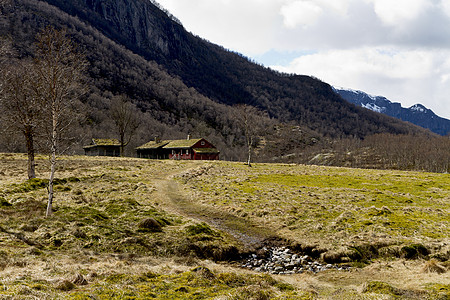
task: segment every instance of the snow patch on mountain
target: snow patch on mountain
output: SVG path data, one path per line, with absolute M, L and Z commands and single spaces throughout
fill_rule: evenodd
M 376 112 L 382 113 L 386 111 L 386 107 L 381 107 L 373 103 L 362 103 L 361 101 L 361 106 L 365 108 L 369 109 Z
M 415 111 L 421 112 L 423 113 L 427 112 L 427 109 L 423 106 L 419 104 L 417 104 L 412 106 L 408 109 Z

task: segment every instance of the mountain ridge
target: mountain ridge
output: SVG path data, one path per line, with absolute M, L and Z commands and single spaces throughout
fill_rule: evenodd
M 376 112 L 382 113 L 401 120 L 406 121 L 430 130 L 433 132 L 444 136 L 450 133 L 450 120 L 441 117 L 437 115 L 430 109 L 421 104 L 415 104 L 408 108 L 402 107 L 401 103 L 391 101 L 385 97 L 381 96 L 374 96 L 359 90 L 348 89 L 340 87 L 334 87 L 334 90 L 342 97 L 349 102 Z
M 4 19 L 0 24 L 0 36 L 10 36 L 14 47 L 20 57 L 32 57 L 34 36 L 47 25 L 67 29 L 68 34 L 86 55 L 90 65 L 88 73 L 89 90 L 82 99 L 89 123 L 79 128 L 87 140 L 92 137 L 113 137 L 113 125 L 107 114 L 113 96 L 124 95 L 139 108 L 142 126 L 130 147 L 138 146 L 157 136 L 161 138 L 182 138 L 189 134 L 204 137 L 220 149 L 224 159 L 239 160 L 245 144 L 244 134 L 237 121 L 235 104 L 242 103 L 253 105 L 265 111 L 271 119 L 265 122 L 265 134 L 272 135 L 273 144 L 266 147 L 284 155 L 313 144 L 312 140 L 348 137 L 362 138 L 369 135 L 379 133 L 407 134 L 411 133 L 426 134 L 425 129 L 356 107 L 335 94 L 330 85 L 311 77 L 301 75 L 289 76 L 253 63 L 248 59 L 186 32 L 182 26 L 149 1 L 137 0 L 85 0 L 60 1 L 16 0 L 1 14 Z M 299 126 L 294 135 L 290 126 Z M 274 121 L 286 126 L 273 127 Z M 142 22 L 146 24 L 145 30 L 139 29 Z M 56 2 L 67 11 L 51 4 Z
M 252 105 L 266 111 L 272 117 L 284 122 L 292 121 L 306 125 L 311 129 L 317 131 L 326 136 L 336 137 L 349 135 L 363 137 L 369 133 L 385 131 L 399 133 L 407 133 L 415 130 L 411 128 L 407 129 L 395 121 L 381 118 L 354 107 L 335 95 L 330 85 L 307 76 L 288 76 L 253 63 L 241 55 L 229 51 L 187 32 L 179 22 L 173 20 L 150 1 L 136 0 L 125 1 L 121 0 L 108 1 L 100 0 L 44 0 L 75 16 L 99 29 L 107 36 L 148 60 L 152 60 L 162 66 L 173 76 L 179 77 L 189 87 L 195 89 L 203 95 L 219 103 L 230 105 L 244 103 Z M 360 124 L 362 118 L 367 124 Z

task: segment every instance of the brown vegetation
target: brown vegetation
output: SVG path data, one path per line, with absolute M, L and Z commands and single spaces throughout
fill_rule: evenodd
M 324 143 L 295 152 L 291 157 L 279 157 L 275 161 L 294 162 L 334 166 L 339 166 L 361 168 L 389 169 L 422 171 L 445 173 L 450 173 L 450 138 L 432 135 L 427 136 L 415 135 L 404 135 L 378 134 L 366 137 L 364 140 L 356 139 L 342 139 L 328 144 Z
M 439 299 L 449 294 L 448 273 L 427 272 L 435 265 L 448 268 L 448 229 L 445 217 L 448 209 L 448 175 L 440 174 L 344 169 L 307 166 L 256 164 L 250 169 L 241 163 L 164 161 L 118 158 L 64 157 L 59 162 L 55 211 L 51 218 L 45 218 L 45 187 L 49 164 L 45 157 L 37 156 L 37 180 L 26 180 L 26 155 L 0 154 L 0 161 L 0 262 L 0 297 L 69 298 L 98 298 L 119 299 L 124 297 L 193 299 L 237 299 L 259 297 L 290 299 L 338 298 L 343 299 L 376 299 L 395 296 L 411 299 Z M 291 247 L 292 251 L 304 253 L 332 262 L 353 266 L 350 270 L 330 270 L 318 273 L 306 273 L 287 276 L 263 274 L 241 269 L 238 263 L 228 263 L 246 252 L 244 244 L 249 242 L 262 243 L 261 237 L 279 235 L 278 239 L 267 240 L 262 244 L 268 247 L 277 243 Z M 321 208 L 329 202 L 328 210 Z

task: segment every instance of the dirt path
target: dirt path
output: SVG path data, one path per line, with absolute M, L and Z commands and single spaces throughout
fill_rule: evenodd
M 209 206 L 202 205 L 190 200 L 192 195 L 187 194 L 178 181 L 174 179 L 174 176 L 196 170 L 202 163 L 193 163 L 169 173 L 163 178 L 159 179 L 155 179 L 154 184 L 157 189 L 157 196 L 164 209 L 169 212 L 178 214 L 191 219 L 206 223 L 213 227 L 230 235 L 234 238 L 250 251 L 262 245 L 263 241 L 274 237 L 266 228 L 257 226 L 244 219 Z

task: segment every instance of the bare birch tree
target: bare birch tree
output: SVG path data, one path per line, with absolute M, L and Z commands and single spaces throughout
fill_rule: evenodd
M 255 146 L 257 138 L 261 130 L 261 126 L 262 112 L 256 108 L 249 105 L 241 104 L 236 106 L 238 113 L 238 120 L 241 125 L 243 131 L 245 135 L 247 150 L 247 165 L 251 168 L 253 150 Z
M 64 30 L 57 30 L 51 27 L 48 27 L 38 35 L 36 44 L 37 50 L 35 62 L 37 79 L 36 92 L 39 97 L 44 112 L 46 124 L 46 135 L 50 152 L 50 162 L 51 166 L 48 189 L 48 202 L 46 214 L 47 217 L 52 214 L 52 207 L 54 196 L 53 182 L 56 170 L 58 148 L 63 132 L 70 126 L 73 121 L 72 108 L 75 101 L 80 94 L 81 86 L 81 80 L 87 64 L 83 56 L 75 51 L 75 47 L 73 43 L 66 35 Z
M 128 101 L 122 96 L 117 96 L 112 99 L 111 109 L 110 107 L 110 114 L 116 126 L 117 132 L 119 137 L 120 147 L 120 155 L 124 157 L 124 148 L 128 145 L 132 138 L 139 125 L 138 114 L 135 107 Z
M 20 131 L 23 135 L 25 139 L 28 158 L 28 179 L 36 178 L 35 171 L 35 138 L 38 131 L 42 111 L 34 90 L 34 86 L 36 78 L 32 62 L 26 61 L 19 61 L 15 60 L 6 65 L 1 65 L 4 71 L 2 81 L 0 103 L 0 107 L 2 111 L 1 117 L 6 127 L 6 132 L 15 131 Z

